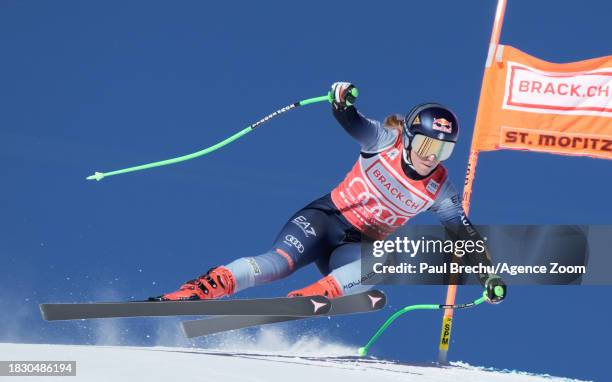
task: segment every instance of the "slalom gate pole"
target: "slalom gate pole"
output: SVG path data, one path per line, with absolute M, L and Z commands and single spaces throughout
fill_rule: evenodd
M 219 149 L 229 144 L 247 134 L 276 116 L 301 106 L 327 101 L 331 103 L 333 99 L 331 92 L 322 96 L 310 98 L 294 103 L 277 110 L 229 137 L 209 147 L 193 153 L 177 157 L 160 161 L 131 167 L 104 173 L 100 172 L 96 172 L 92 175 L 85 179 L 99 181 L 106 177 L 158 167 L 177 163 L 203 156 Z M 353 99 L 358 96 L 357 88 L 353 88 L 351 92 Z
M 485 64 L 485 70 L 490 65 L 494 58 L 498 47 L 506 8 L 507 0 L 497 0 L 496 10 L 489 46 L 487 58 Z M 450 343 L 453 324 L 453 319 L 454 309 L 445 309 L 442 320 L 438 350 L 438 362 L 443 364 L 448 362 L 448 352 Z M 471 198 L 476 167 L 478 160 L 478 151 L 473 149 L 476 136 L 473 135 L 465 181 L 463 196 L 463 206 L 466 216 L 469 212 Z M 455 301 L 457 292 L 457 285 L 448 284 L 445 305 L 453 305 Z M 481 88 L 481 97 L 483 93 Z M 484 86 L 484 78 L 482 84 Z
M 395 312 L 384 322 L 370 339 L 365 346 L 359 348 L 358 352 L 359 356 L 363 357 L 366 356 L 369 350 L 378 339 L 395 320 L 404 314 L 416 310 L 439 310 L 443 309 L 448 310 L 463 309 L 477 306 L 488 300 L 486 289 L 483 293 L 481 297 L 469 303 L 448 305 L 446 304 L 420 304 L 407 306 Z M 502 287 L 499 286 L 494 289 L 495 296 L 502 297 L 504 293 Z

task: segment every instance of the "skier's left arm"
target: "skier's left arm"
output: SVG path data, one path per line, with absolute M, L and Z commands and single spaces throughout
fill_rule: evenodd
M 465 213 L 461 204 L 461 198 L 452 183 L 447 180 L 443 185 L 439 195 L 432 207 L 429 210 L 436 214 L 442 224 L 446 229 L 453 240 L 468 240 L 474 242 L 481 240 L 484 242 L 483 238 L 470 221 Z M 477 275 L 478 280 L 485 288 L 490 301 L 496 303 L 501 302 L 506 294 L 506 286 L 501 277 L 493 273 L 482 273 Z M 490 254 L 485 245 L 483 252 L 474 251 L 467 255 L 466 260 L 469 265 L 476 265 L 481 264 L 485 266 L 491 266 L 492 262 Z M 502 286 L 504 292 L 502 296 L 497 296 L 494 288 Z

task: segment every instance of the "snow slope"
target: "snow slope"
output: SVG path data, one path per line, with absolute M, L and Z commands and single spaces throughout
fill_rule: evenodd
M 294 354 L 284 355 L 279 352 L 269 352 L 265 354 L 192 348 L 65 345 L 23 344 L 0 343 L 0 360 L 77 360 L 77 377 L 52 377 L 50 381 L 93 381 L 116 382 L 145 380 L 149 381 L 179 381 L 268 382 L 363 381 L 408 381 L 431 382 L 488 381 L 492 382 L 569 381 L 573 380 L 515 372 L 491 371 L 461 363 L 455 363 L 451 366 L 442 368 L 431 365 L 410 365 L 372 359 L 358 359 L 349 355 L 326 357 Z M 49 380 L 49 377 L 27 377 L 28 381 Z M 0 377 L 0 381 L 15 379 L 11 377 Z

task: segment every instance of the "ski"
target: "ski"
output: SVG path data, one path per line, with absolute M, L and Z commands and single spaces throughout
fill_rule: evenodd
M 181 322 L 184 334 L 188 338 L 192 338 L 221 332 L 240 329 L 255 326 L 289 321 L 307 318 L 307 317 L 271 316 L 269 315 L 247 315 L 243 316 L 222 316 L 205 319 L 186 321 Z M 386 296 L 381 290 L 373 290 L 352 295 L 341 297 L 331 300 L 331 308 L 327 313 L 317 316 L 330 316 L 370 312 L 382 309 L 386 304 Z
M 157 316 L 206 315 L 255 315 L 278 316 L 306 316 L 323 315 L 329 312 L 331 305 L 330 300 L 322 296 L 311 296 L 311 297 L 248 299 L 222 300 L 178 301 L 167 301 L 157 302 L 153 301 L 121 302 L 75 303 L 41 304 L 40 308 L 43 319 L 48 321 L 105 318 Z

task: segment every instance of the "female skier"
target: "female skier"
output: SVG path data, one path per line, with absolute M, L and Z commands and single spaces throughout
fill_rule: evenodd
M 395 115 L 388 117 L 383 124 L 363 117 L 354 106 L 356 90 L 351 83 L 339 82 L 331 86 L 333 114 L 344 130 L 361 144 L 360 157 L 343 181 L 328 194 L 312 202 L 294 214 L 283 227 L 270 250 L 257 256 L 240 258 L 226 265 L 213 268 L 204 274 L 183 284 L 178 291 L 150 298 L 157 301 L 214 299 L 230 295 L 250 287 L 267 283 L 286 277 L 303 266 L 315 262 L 324 277 L 311 285 L 289 293 L 289 296 L 323 295 L 332 298 L 363 291 L 371 287 L 362 284 L 360 244 L 362 237 L 377 240 L 384 239 L 415 215 L 427 210 L 433 212 L 445 227 L 455 238 L 465 240 L 479 240 L 480 236 L 468 220 L 462 208 L 459 195 L 448 178 L 446 169 L 440 162 L 450 157 L 457 139 L 459 128 L 458 120 L 452 111 L 436 102 L 417 105 L 404 117 Z M 493 274 L 481 274 L 477 277 L 487 291 L 491 302 L 500 302 L 504 297 L 497 297 L 493 291 L 496 286 L 506 287 L 501 278 Z M 468 255 L 468 263 L 491 265 L 490 256 L 486 252 L 479 256 L 475 254 Z

